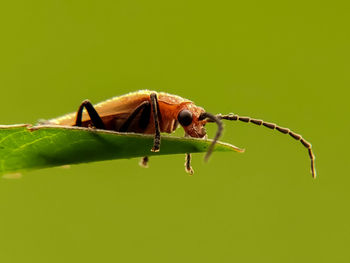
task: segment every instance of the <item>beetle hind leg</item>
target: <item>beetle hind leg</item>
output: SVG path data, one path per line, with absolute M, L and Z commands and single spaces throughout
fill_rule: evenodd
M 82 119 L 83 109 L 85 108 L 87 111 L 90 117 L 91 121 L 95 128 L 100 129 L 105 129 L 105 126 L 101 118 L 97 112 L 94 107 L 89 100 L 84 100 L 80 106 L 77 112 L 76 118 L 76 122 L 74 126 L 82 127 Z

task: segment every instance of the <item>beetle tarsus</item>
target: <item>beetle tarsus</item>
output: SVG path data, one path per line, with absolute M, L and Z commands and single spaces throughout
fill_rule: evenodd
M 160 147 L 156 145 L 152 147 L 151 152 L 159 152 L 160 151 Z
M 143 156 L 145 157 L 142 157 L 139 163 L 140 166 L 144 168 L 148 168 L 149 157 L 147 156 Z

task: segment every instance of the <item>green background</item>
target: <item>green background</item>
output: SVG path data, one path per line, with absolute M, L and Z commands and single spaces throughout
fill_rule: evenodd
M 1 1 L 0 6 L 0 124 L 35 123 L 39 118 L 48 119 L 76 110 L 82 100 L 87 98 L 95 103 L 111 97 L 142 89 L 164 91 L 190 99 L 212 113 L 235 113 L 264 119 L 289 127 L 312 142 L 317 159 L 318 180 L 312 180 L 309 170 L 309 162 L 306 149 L 288 136 L 250 124 L 226 122 L 223 140 L 245 148 L 246 153 L 215 153 L 208 164 L 203 164 L 203 154 L 194 155 L 195 176 L 189 177 L 184 172 L 184 155 L 152 157 L 149 170 L 140 168 L 137 159 L 111 161 L 73 166 L 69 169 L 53 168 L 26 173 L 20 180 L 0 179 L 0 262 L 349 262 L 350 233 L 348 148 L 350 63 L 349 8 L 344 1 L 74 1 L 41 1 Z M 207 131 L 211 137 L 217 128 L 213 126 Z

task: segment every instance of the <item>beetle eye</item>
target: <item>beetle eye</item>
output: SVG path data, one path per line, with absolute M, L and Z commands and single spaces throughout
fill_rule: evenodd
M 177 116 L 179 123 L 183 126 L 187 126 L 191 124 L 192 122 L 192 113 L 190 111 L 186 110 L 182 110 L 178 115 L 178 118 Z

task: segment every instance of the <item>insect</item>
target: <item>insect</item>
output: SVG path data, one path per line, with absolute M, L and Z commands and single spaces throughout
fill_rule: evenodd
M 216 143 L 222 134 L 223 128 L 222 120 L 239 121 L 250 123 L 276 130 L 282 133 L 287 134 L 298 141 L 307 148 L 311 163 L 311 172 L 313 177 L 316 178 L 315 159 L 311 144 L 290 129 L 281 127 L 275 124 L 248 117 L 242 117 L 235 114 L 215 115 L 207 112 L 202 108 L 197 106 L 191 101 L 171 94 L 146 90 L 143 90 L 110 99 L 93 106 L 89 100 L 84 100 L 76 113 L 71 113 L 58 118 L 49 120 L 50 124 L 86 127 L 94 127 L 98 129 L 114 130 L 120 132 L 131 132 L 147 134 L 154 134 L 154 141 L 151 151 L 156 152 L 160 151 L 161 136 L 161 132 L 170 133 L 176 130 L 180 124 L 183 128 L 186 136 L 201 138 L 206 137 L 206 131 L 204 126 L 208 123 L 216 123 L 218 128 L 215 136 L 205 156 L 205 160 L 208 160 L 213 150 Z M 191 153 L 186 153 L 185 169 L 189 174 L 193 174 L 193 170 L 191 166 Z M 147 156 L 142 158 L 140 165 L 146 166 L 149 160 Z

